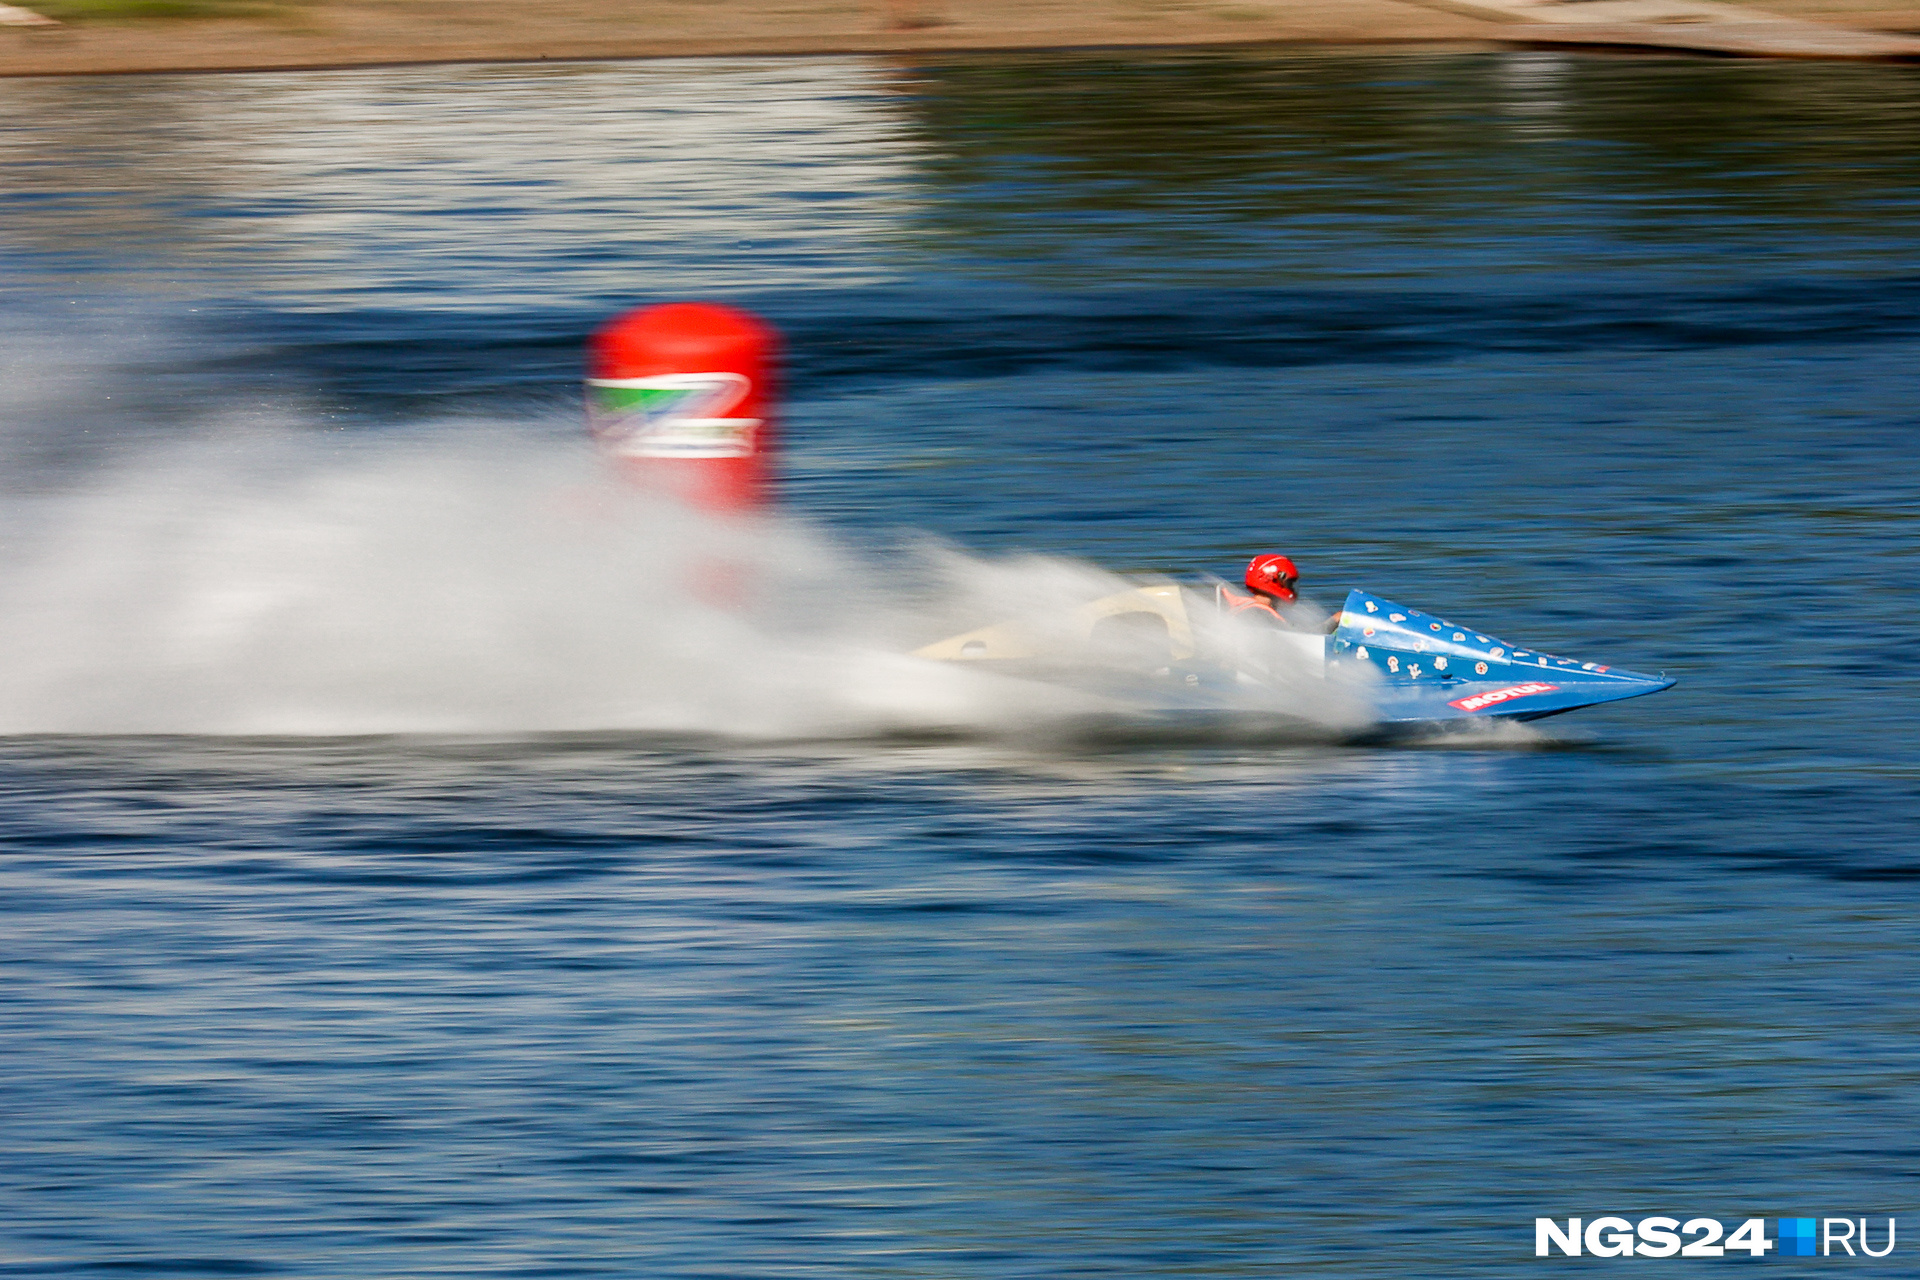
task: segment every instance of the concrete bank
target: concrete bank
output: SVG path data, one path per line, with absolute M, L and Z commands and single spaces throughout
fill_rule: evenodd
M 1762 8 L 1677 0 L 843 0 L 551 0 L 535 6 L 517 0 L 312 0 L 258 18 L 0 28 L 0 76 L 198 71 L 254 71 L 440 63 L 859 53 L 908 55 L 951 51 L 1144 46 L 1351 45 L 1612 46 L 1771 56 L 1920 59 L 1920 3 L 1911 8 L 1847 9 L 1843 0 L 1776 0 Z

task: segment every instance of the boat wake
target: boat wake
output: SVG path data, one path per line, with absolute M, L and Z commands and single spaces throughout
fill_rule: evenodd
M 1049 687 L 906 657 L 908 649 L 983 618 L 1015 618 L 1042 632 L 1080 605 L 1128 584 L 1087 565 L 1053 558 L 980 559 L 932 543 L 863 550 L 792 519 L 724 528 L 608 481 L 571 421 L 518 426 L 449 421 L 404 434 L 343 436 L 302 425 L 246 426 L 169 444 L 146 443 L 58 470 L 11 459 L 0 534 L 10 551 L 0 572 L 0 732 L 297 735 L 508 733 L 591 730 L 770 739 L 920 735 L 1267 740 L 1328 739 L 1367 723 L 1359 701 L 1306 678 L 1246 694 L 1245 705 L 1182 716 L 1178 705 L 1145 712 L 1080 689 Z

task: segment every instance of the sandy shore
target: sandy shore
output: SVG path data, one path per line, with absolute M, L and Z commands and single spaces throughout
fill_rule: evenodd
M 1275 44 L 1410 44 L 1671 43 L 1677 47 L 1712 47 L 1684 41 L 1649 38 L 1497 20 L 1456 11 L 1444 0 L 912 0 L 543 0 L 312 0 L 257 19 L 82 24 L 50 29 L 0 27 L 0 76 L 311 68 L 414 63 L 560 60 L 712 55 L 855 53 L 1067 47 Z M 1845 0 L 1769 0 L 1753 7 L 1861 31 L 1920 32 L 1920 2 L 1906 8 L 1850 7 Z

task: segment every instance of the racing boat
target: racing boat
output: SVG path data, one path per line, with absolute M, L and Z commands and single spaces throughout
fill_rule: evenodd
M 914 655 L 1119 696 L 1138 705 L 1230 709 L 1239 689 L 1279 686 L 1303 673 L 1350 689 L 1370 706 L 1374 723 L 1384 726 L 1487 720 L 1530 721 L 1667 689 L 1675 680 L 1513 645 L 1475 629 L 1354 589 L 1338 613 L 1316 632 L 1260 629 L 1260 643 L 1249 644 L 1249 623 L 1228 616 L 1221 583 L 1208 589 L 1162 582 L 1112 594 L 1078 608 L 1065 625 L 1044 629 L 1014 621 L 976 629 L 921 647 Z

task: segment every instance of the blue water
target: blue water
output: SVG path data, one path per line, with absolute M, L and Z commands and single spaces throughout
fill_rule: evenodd
M 1919 1231 L 1915 644 L 1920 89 L 1906 67 L 1431 52 L 825 59 L 0 82 L 0 324 L 9 344 L 0 407 L 0 833 L 7 984 L 0 991 L 0 1275 L 633 1277 L 1480 1276 L 1586 1266 L 1533 1259 L 1533 1218 L 1870 1216 Z M 1492 740 L 1368 746 L 1110 724 L 1092 736 L 895 686 L 801 602 L 862 619 L 864 641 L 1072 569 L 1225 573 L 1259 549 L 1290 552 L 1324 602 L 1355 584 L 1553 651 L 1678 676 L 1675 690 Z M 755 306 L 789 335 L 784 501 L 798 520 L 763 556 L 775 617 L 686 639 L 639 583 L 668 555 L 644 521 L 568 543 L 544 513 L 589 473 L 575 391 L 582 337 L 614 309 L 684 295 Z M 1772 1261 L 1770 1273 L 1912 1272 L 1907 1237 L 1891 1259 Z M 1634 1259 L 1637 1272 L 1691 1275 L 1701 1261 Z

